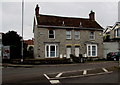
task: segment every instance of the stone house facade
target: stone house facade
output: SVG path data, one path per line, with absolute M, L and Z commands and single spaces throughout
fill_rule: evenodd
M 102 58 L 103 56 L 103 39 L 102 37 L 103 29 L 95 20 L 95 12 L 91 11 L 89 15 L 89 18 L 83 18 L 65 17 L 59 16 L 47 15 L 39 14 L 39 8 L 37 4 L 36 6 L 35 13 L 33 30 L 34 34 L 34 57 L 39 59 L 50 58 L 64 58 L 62 57 L 70 58 L 70 54 L 72 54 L 76 56 L 77 57 L 79 57 L 79 54 L 85 55 L 85 57 L 98 58 Z

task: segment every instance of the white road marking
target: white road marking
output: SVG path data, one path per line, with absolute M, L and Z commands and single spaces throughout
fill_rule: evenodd
M 51 85 L 52 84 L 56 84 L 61 82 L 58 80 L 50 80 Z
M 87 74 L 87 70 L 84 70 L 83 73 L 83 75 L 86 75 Z
M 62 74 L 63 73 L 59 73 L 56 77 L 60 77 Z
M 106 72 L 108 72 L 108 70 L 104 68 L 101 68 Z
M 44 75 L 49 81 L 50 78 L 45 74 Z

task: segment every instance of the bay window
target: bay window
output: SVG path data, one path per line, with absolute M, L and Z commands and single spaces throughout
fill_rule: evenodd
M 58 45 L 56 44 L 46 44 L 45 47 L 45 56 L 48 57 L 58 57 Z
M 88 44 L 87 47 L 87 53 L 88 57 L 93 57 L 97 56 L 97 45 L 95 44 Z

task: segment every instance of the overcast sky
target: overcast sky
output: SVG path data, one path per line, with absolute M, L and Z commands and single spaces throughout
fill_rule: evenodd
M 53 15 L 72 17 L 88 18 L 89 16 L 90 11 L 93 10 L 95 12 L 96 20 L 102 27 L 106 28 L 106 26 L 113 25 L 118 21 L 118 2 L 29 2 L 26 0 L 28 2 L 24 2 L 24 35 L 24 39 L 29 39 L 33 38 L 33 21 L 35 12 L 34 10 L 36 6 L 36 4 L 39 4 L 40 10 L 39 12 L 42 14 Z M 0 2 L 0 15 L 2 16 L 2 20 L 0 20 L 1 23 L 2 21 L 2 26 L 0 26 L 1 27 L 3 28 L 0 30 L 1 31 L 5 33 L 11 30 L 17 31 L 17 33 L 21 35 L 22 29 L 21 25 L 22 19 L 22 13 L 21 8 L 22 10 L 22 6 L 21 2 L 2 2 L 2 5 Z

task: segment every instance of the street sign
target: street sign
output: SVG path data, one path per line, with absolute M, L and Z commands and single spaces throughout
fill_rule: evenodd
M 1 58 L 6 59 L 10 59 L 10 46 L 3 46 L 3 57 Z

